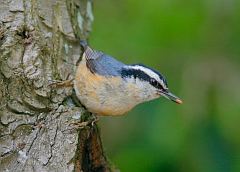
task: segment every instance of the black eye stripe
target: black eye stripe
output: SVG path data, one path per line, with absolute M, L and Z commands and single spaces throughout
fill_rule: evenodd
M 156 70 L 146 66 L 142 64 L 134 64 L 129 66 L 138 66 L 146 68 L 151 70 L 159 76 L 159 77 L 163 82 L 167 89 L 168 85 L 167 80 L 165 78 L 160 72 Z M 159 84 L 160 86 L 160 83 Z
M 150 81 L 151 79 L 146 73 L 140 70 L 132 69 L 123 69 L 121 72 L 121 74 L 123 78 L 130 77 L 138 78 L 145 81 Z
M 121 72 L 122 79 L 123 78 L 129 78 L 134 77 L 135 79 L 138 78 L 141 80 L 148 82 L 153 86 L 156 88 L 161 89 L 163 89 L 163 86 L 155 79 L 149 76 L 149 75 L 142 71 L 138 69 L 132 69 L 124 68 Z

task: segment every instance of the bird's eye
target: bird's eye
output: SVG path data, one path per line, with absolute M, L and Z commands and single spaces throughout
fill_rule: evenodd
M 161 90 L 163 90 L 164 89 L 162 85 L 157 81 L 155 79 L 151 79 L 150 81 L 151 85 L 152 85 L 157 88 Z
M 158 82 L 154 79 L 151 79 L 150 81 L 153 86 L 158 86 Z

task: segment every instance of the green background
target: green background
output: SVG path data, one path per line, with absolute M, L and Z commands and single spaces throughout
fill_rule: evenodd
M 183 99 L 184 104 L 178 105 L 163 98 L 139 105 L 126 115 L 119 117 L 101 117 L 100 122 L 101 133 L 106 153 L 113 164 L 123 172 L 221 172 L 240 172 L 240 56 L 240 1 L 235 0 L 133 0 L 95 0 L 94 5 L 94 13 L 95 19 L 90 39 L 91 46 L 108 54 L 126 63 L 142 63 L 158 70 L 166 76 L 171 91 Z

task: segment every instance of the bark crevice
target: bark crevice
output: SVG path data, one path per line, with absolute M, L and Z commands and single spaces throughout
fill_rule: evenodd
M 77 40 L 82 39 L 87 39 L 89 33 L 91 29 L 91 24 L 93 20 L 91 0 L 34 0 L 30 1 L 22 0 L 14 0 L 10 1 L 0 0 L 1 7 L 0 8 L 0 171 L 92 171 L 111 171 L 103 152 L 101 140 L 96 125 L 80 130 L 74 130 L 69 123 L 87 120 L 89 115 L 84 108 L 75 101 L 73 88 L 55 88 L 49 85 L 55 80 L 64 80 L 74 78 L 74 73 L 76 66 L 76 62 L 80 59 L 81 50 Z

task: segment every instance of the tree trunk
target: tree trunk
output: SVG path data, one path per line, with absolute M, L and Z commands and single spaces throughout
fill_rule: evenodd
M 74 98 L 73 88 L 57 88 L 51 86 L 51 82 L 55 80 L 65 80 L 74 78 L 74 73 L 76 64 L 80 57 L 81 51 L 78 39 L 86 39 L 91 28 L 92 18 L 92 0 L 0 0 L 0 113 L 0 171 L 37 171 L 41 172 L 46 171 L 92 171 L 111 171 L 103 152 L 98 129 L 96 125 L 77 130 L 72 127 L 71 123 L 79 121 L 87 120 L 89 115 Z

